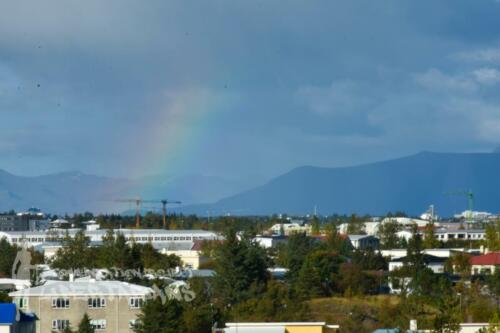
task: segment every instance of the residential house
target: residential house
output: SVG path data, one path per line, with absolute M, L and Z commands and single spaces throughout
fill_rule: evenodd
M 430 269 L 435 273 L 439 274 L 444 273 L 444 269 L 447 258 L 445 257 L 440 257 L 428 254 L 423 254 L 423 260 L 426 267 Z M 389 263 L 389 271 L 391 272 L 402 267 L 407 259 L 405 255 L 405 257 L 396 258 L 392 259 Z
M 496 269 L 500 269 L 500 252 L 492 252 L 483 255 L 475 256 L 471 257 L 470 259 L 472 274 L 474 275 L 489 274 L 493 274 Z
M 380 244 L 380 240 L 376 237 L 369 235 L 349 235 L 347 236 L 353 247 L 354 248 L 363 250 L 368 248 L 377 249 L 379 248 Z
M 209 261 L 208 257 L 203 255 L 201 251 L 202 247 L 203 241 L 194 241 L 196 242 L 182 243 L 174 243 L 156 244 L 155 246 L 159 251 L 160 253 L 168 255 L 172 254 L 178 256 L 181 260 L 184 266 L 184 267 L 197 270 L 205 263 Z
M 24 311 L 34 313 L 38 319 L 36 326 L 36 332 L 42 333 L 54 331 L 63 331 L 68 325 L 76 328 L 86 312 L 89 316 L 93 327 L 100 332 L 132 332 L 132 328 L 141 307 L 146 298 L 153 294 L 153 289 L 120 281 L 102 281 L 88 280 L 86 281 L 56 281 L 40 286 L 9 293 L 15 303 Z

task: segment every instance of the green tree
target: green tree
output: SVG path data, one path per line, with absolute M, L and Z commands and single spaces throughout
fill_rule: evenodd
M 287 279 L 293 281 L 297 277 L 300 270 L 308 254 L 312 252 L 317 246 L 314 239 L 308 236 L 304 233 L 294 233 L 288 238 L 288 242 L 281 248 L 278 254 L 278 263 L 284 267 L 288 268 Z
M 494 272 L 491 276 L 488 277 L 487 282 L 489 290 L 494 294 L 497 299 L 499 299 L 500 297 L 500 268 L 497 266 Z
M 441 333 L 454 333 L 460 331 L 460 324 L 462 320 L 460 310 L 458 297 L 452 293 L 446 293 L 437 299 L 437 305 L 438 312 L 434 318 L 433 323 L 433 328 L 432 332 Z
M 183 308 L 179 301 L 172 299 L 162 299 L 158 297 L 153 299 L 152 299 L 145 302 L 138 317 L 138 321 L 133 329 L 135 333 L 175 333 L 182 332 L 184 328 L 183 317 Z
M 294 297 L 292 292 L 287 285 L 276 281 L 270 281 L 267 285 L 265 292 L 256 297 L 250 299 L 239 304 L 232 309 L 230 317 L 240 321 L 251 321 L 264 322 L 275 321 L 282 322 L 304 321 L 310 319 L 309 309 L 306 303 Z
M 401 247 L 401 241 L 397 234 L 401 230 L 401 226 L 397 223 L 393 222 L 386 222 L 380 224 L 378 229 L 377 236 L 379 237 L 382 249 L 392 249 Z
M 94 333 L 95 331 L 94 327 L 91 324 L 89 316 L 88 316 L 86 312 L 83 317 L 78 326 L 78 329 L 76 333 Z
M 229 229 L 225 234 L 225 241 L 214 250 L 214 269 L 216 274 L 212 281 L 219 305 L 234 304 L 244 299 L 248 296 L 248 291 L 252 285 L 257 286 L 264 284 L 267 280 L 268 276 L 267 269 L 268 264 L 265 250 L 252 240 L 244 237 L 240 240 L 237 238 L 234 229 Z
M 445 268 L 447 272 L 460 274 L 463 277 L 469 277 L 471 273 L 470 255 L 463 253 L 459 253 L 453 256 L 452 256 L 446 261 Z
M 352 251 L 352 245 L 348 239 L 344 235 L 340 235 L 337 231 L 337 229 L 334 223 L 330 223 L 326 228 L 326 235 L 325 246 L 327 250 L 333 251 L 341 255 L 346 256 L 350 256 Z
M 435 232 L 434 223 L 430 222 L 426 225 L 425 229 L 423 243 L 423 247 L 426 249 L 431 249 L 438 248 L 440 244 L 436 237 Z
M 365 230 L 364 232 L 365 226 L 363 221 L 364 220 L 354 214 L 352 214 L 349 221 L 347 231 L 348 234 L 365 234 Z
M 210 333 L 214 322 L 215 322 L 215 312 L 212 305 L 209 282 L 202 278 L 194 277 L 189 280 L 189 286 L 191 291 L 196 295 L 192 301 L 183 303 L 183 312 L 184 332 L 189 333 Z
M 58 249 L 51 265 L 55 268 L 71 270 L 90 268 L 95 267 L 95 258 L 91 258 L 89 247 L 90 242 L 88 237 L 86 237 L 84 232 L 80 229 L 73 238 L 67 234 L 62 241 L 62 248 Z
M 387 270 L 388 266 L 387 262 L 380 252 L 376 252 L 371 248 L 364 250 L 355 250 L 351 258 L 353 263 L 358 265 L 364 270 Z
M 486 226 L 485 234 L 486 242 L 486 246 L 489 250 L 490 251 L 500 251 L 500 220 L 496 220 L 496 221 L 491 223 Z
M 17 246 L 11 245 L 5 237 L 0 239 L 0 276 L 11 276 L 12 268 L 15 259 L 17 254 L 18 250 Z

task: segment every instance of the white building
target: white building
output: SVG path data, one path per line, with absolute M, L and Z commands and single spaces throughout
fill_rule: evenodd
M 396 223 L 400 225 L 405 227 L 409 227 L 416 224 L 419 227 L 424 227 L 430 222 L 425 220 L 405 217 L 387 217 L 382 220 L 382 223 Z M 435 223 L 436 226 L 439 223 Z
M 444 258 L 449 258 L 454 255 L 466 252 L 464 248 L 446 249 L 442 249 L 424 249 L 422 252 L 425 254 L 437 257 Z M 404 257 L 408 254 L 406 249 L 388 249 L 386 250 L 379 250 L 383 257 L 390 258 L 390 259 Z
M 284 236 L 268 236 L 258 235 L 252 239 L 262 247 L 267 248 L 271 248 L 276 246 L 281 243 L 286 243 L 288 239 Z
M 279 234 L 284 233 L 284 235 L 289 235 L 293 233 L 300 232 L 304 232 L 309 233 L 311 229 L 309 225 L 304 225 L 297 223 L 281 223 L 273 225 L 270 229 L 270 231 L 274 234 Z
M 370 235 L 375 236 L 378 232 L 379 227 L 381 223 L 382 222 L 370 221 L 372 222 L 367 222 L 363 223 L 363 231 L 368 235 Z M 338 228 L 338 232 L 343 234 L 347 234 L 349 229 L 349 223 L 341 223 Z
M 154 245 L 156 243 L 175 242 L 192 242 L 198 240 L 211 240 L 222 239 L 219 235 L 214 232 L 201 230 L 176 230 L 154 229 L 114 229 L 115 233 L 119 233 L 123 234 L 127 241 L 134 241 L 138 243 L 146 243 L 150 242 Z M 4 237 L 12 244 L 25 244 L 28 246 L 35 246 L 59 240 L 68 235 L 73 238 L 80 229 L 53 229 L 47 232 L 42 231 L 18 232 L 0 232 L 0 239 Z M 84 232 L 91 242 L 99 243 L 107 233 L 107 230 L 94 230 L 88 231 L 84 230 Z
M 467 240 L 481 240 L 485 239 L 485 229 L 449 229 L 440 229 L 435 231 L 435 235 L 438 240 L 445 242 L 452 239 Z

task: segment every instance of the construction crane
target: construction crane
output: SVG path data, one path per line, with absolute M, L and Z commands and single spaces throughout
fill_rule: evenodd
M 134 203 L 135 203 L 136 207 L 136 228 L 140 228 L 140 215 L 141 217 L 140 211 L 141 203 L 144 202 L 140 197 L 137 197 L 132 199 L 131 198 L 123 199 L 117 199 L 113 201 L 117 202 Z
M 170 204 L 181 204 L 181 201 L 175 201 L 163 199 L 161 200 L 144 200 L 141 202 L 148 203 L 161 203 L 162 205 L 162 217 L 163 227 L 164 229 L 168 229 L 167 218 L 167 205 Z
M 456 195 L 467 196 L 468 208 L 466 219 L 468 223 L 472 223 L 474 222 L 473 217 L 474 197 L 472 190 L 467 190 L 469 191 L 462 191 L 448 192 L 444 194 L 452 195 Z

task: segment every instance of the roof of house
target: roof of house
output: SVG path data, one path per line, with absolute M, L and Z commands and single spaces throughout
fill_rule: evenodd
M 440 257 L 427 254 L 422 254 L 424 263 L 428 264 L 431 263 L 442 263 L 446 262 L 447 258 L 443 257 Z M 407 257 L 405 256 L 403 257 L 395 258 L 390 262 L 403 262 L 405 261 Z
M 10 293 L 8 295 L 12 297 L 23 296 L 86 296 L 90 295 L 113 296 L 145 296 L 153 293 L 153 290 L 150 288 L 128 283 L 119 281 L 100 281 L 91 280 L 87 281 L 76 281 L 72 282 L 68 281 L 55 281 L 51 283 Z
M 349 234 L 348 237 L 351 241 L 354 241 L 364 239 L 370 238 L 371 239 L 378 239 L 378 238 L 372 235 L 359 235 Z
M 500 252 L 492 252 L 490 253 L 478 256 L 471 257 L 470 261 L 472 266 L 473 265 L 500 265 Z

